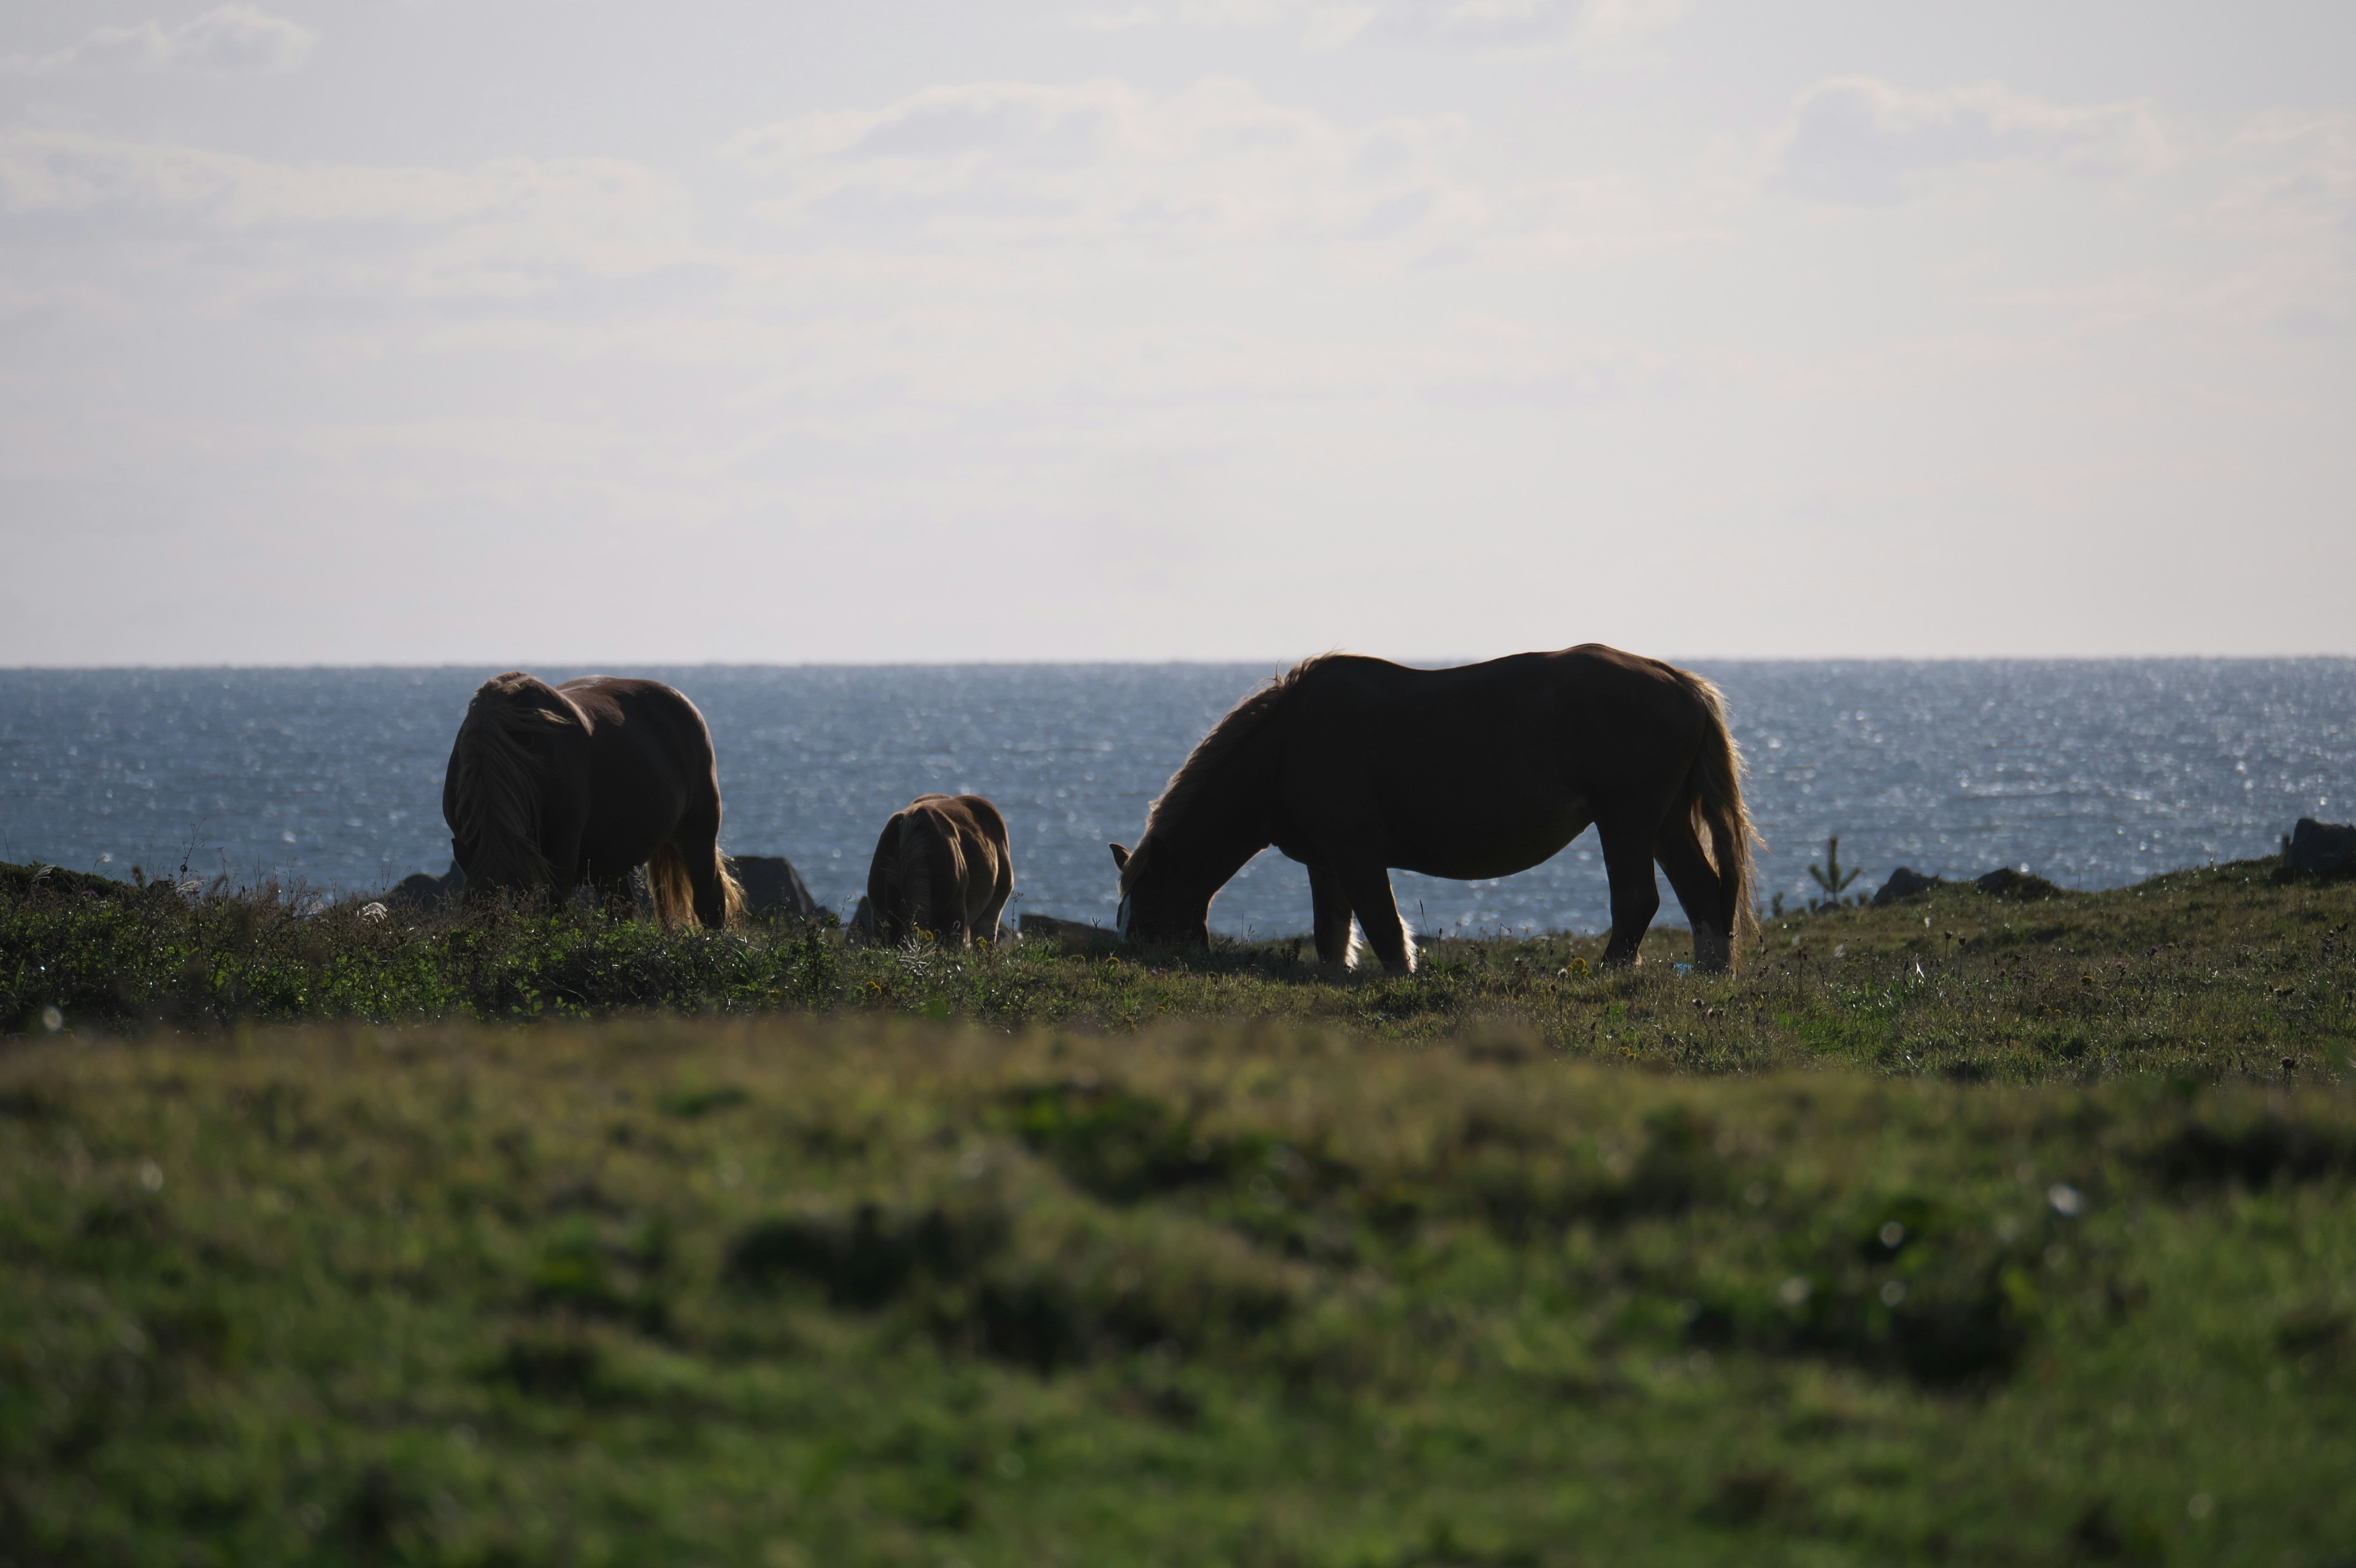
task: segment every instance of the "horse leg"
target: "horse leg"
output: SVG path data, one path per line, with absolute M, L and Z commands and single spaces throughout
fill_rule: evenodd
M 594 881 L 594 868 L 584 863 L 585 812 L 579 811 L 569 799 L 548 803 L 547 818 L 543 827 L 541 850 L 551 873 L 550 895 L 552 907 L 562 910 L 570 904 L 584 880 Z
M 1312 901 L 1314 941 L 1319 958 L 1324 964 L 1349 969 L 1356 959 L 1356 944 L 1352 927 L 1352 907 L 1337 873 L 1324 867 L 1312 864 L 1308 868 Z
M 1653 852 L 1646 835 L 1619 823 L 1598 823 L 1611 892 L 1612 933 L 1602 959 L 1607 967 L 1634 965 L 1642 940 L 1659 907 L 1659 895 L 1655 877 Z
M 1719 877 L 1703 852 L 1689 816 L 1678 813 L 1664 825 L 1654 850 L 1692 927 L 1695 967 L 1706 973 L 1722 973 L 1730 966 L 1731 952 L 1732 911 L 1726 909 Z
M 1412 973 L 1415 964 L 1414 944 L 1397 907 L 1387 869 L 1379 864 L 1350 867 L 1342 872 L 1341 881 L 1367 942 L 1382 963 L 1386 974 L 1399 975 Z
M 995 872 L 988 901 L 973 922 L 972 933 L 975 941 L 993 944 L 998 942 L 1003 908 L 1011 897 L 1013 886 L 1011 855 L 1001 853 L 991 857 L 995 865 Z

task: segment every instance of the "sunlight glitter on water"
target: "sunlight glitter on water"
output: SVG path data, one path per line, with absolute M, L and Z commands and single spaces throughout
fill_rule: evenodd
M 1762 862 L 1763 891 L 1800 896 L 1828 833 L 1873 885 L 1896 864 L 1953 877 L 2013 864 L 2071 886 L 2113 886 L 2178 867 L 2268 853 L 2300 815 L 2356 815 L 2356 660 L 1702 664 L 1726 690 L 1751 768 L 1750 798 L 1772 853 Z M 484 669 L 0 671 L 0 857 L 127 874 L 130 866 L 298 878 L 336 891 L 369 891 L 450 861 L 439 796 L 450 738 Z M 1271 666 L 716 667 L 643 671 L 680 686 L 707 713 L 719 747 L 731 849 L 791 857 L 823 902 L 855 901 L 878 824 L 916 793 L 972 789 L 996 799 L 1014 827 L 1020 912 L 1108 921 L 1114 899 L 1108 840 L 1134 841 L 1150 801 L 1200 735 Z M 1599 929 L 1609 903 L 1591 834 L 1533 872 L 1473 885 L 1398 874 L 1399 906 L 1424 931 Z M 1214 927 L 1235 934 L 1291 934 L 1309 921 L 1305 874 L 1270 851 L 1248 866 L 1214 905 Z

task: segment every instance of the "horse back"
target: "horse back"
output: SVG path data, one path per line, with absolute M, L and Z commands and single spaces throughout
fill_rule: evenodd
M 716 760 L 709 729 L 701 712 L 684 694 L 662 682 L 634 677 L 590 677 L 567 682 L 558 689 L 583 715 L 587 734 L 586 752 L 593 790 L 600 801 L 641 807 L 666 806 L 674 816 L 695 805 L 718 803 Z
M 993 859 L 1006 859 L 1009 848 L 1009 831 L 1001 814 L 992 802 L 980 795 L 967 795 L 951 797 L 939 797 L 943 813 L 958 824 L 959 834 L 972 845 L 980 848 Z
M 1704 712 L 1672 667 L 1606 648 L 1580 647 L 1430 671 L 1355 657 L 1325 660 L 1285 705 L 1265 753 L 1268 838 L 1294 858 L 1314 862 L 1360 854 L 1438 876 L 1475 877 L 1506 874 L 1544 859 L 1600 817 L 1653 814 L 1691 770 L 1708 732 Z
M 1352 655 L 1323 660 L 1283 711 L 1289 751 L 1298 754 L 1348 757 L 1365 764 L 1471 770 L 1523 765 L 1542 758 L 1583 774 L 1610 770 L 1613 758 L 1649 760 L 1661 750 L 1687 755 L 1706 731 L 1705 716 L 1689 689 L 1689 678 L 1673 666 L 1596 644 L 1553 652 L 1521 654 L 1467 666 L 1425 670 Z

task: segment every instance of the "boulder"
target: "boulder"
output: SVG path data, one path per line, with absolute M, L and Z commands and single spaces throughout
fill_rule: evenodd
M 728 857 L 728 867 L 743 889 L 746 913 L 770 917 L 786 916 L 807 920 L 816 917 L 819 908 L 793 865 L 784 857 L 758 856 Z
M 2302 818 L 2297 823 L 2285 853 L 2285 869 L 2290 872 L 2326 876 L 2356 875 L 2356 825 L 2323 823 L 2312 818 Z
M 1020 917 L 1017 926 L 1019 935 L 1026 942 L 1038 942 L 1055 945 L 1069 953 L 1117 947 L 1120 944 L 1118 933 L 1103 926 L 1038 913 L 1025 913 Z
M 1918 872 L 1902 866 L 1894 869 L 1870 901 L 1877 907 L 1891 904 L 1914 897 L 1936 888 L 1948 885 L 1944 879 Z
M 404 904 L 418 913 L 432 914 L 455 911 L 463 901 L 466 887 L 466 874 L 454 862 L 447 873 L 438 878 L 423 873 L 416 873 L 403 879 L 385 896 L 384 902 L 389 906 L 398 903 Z
M 141 891 L 133 885 L 104 877 L 43 863 L 22 865 L 0 863 L 0 887 L 20 897 L 76 894 L 108 901 L 132 897 Z M 168 891 L 172 884 L 159 881 L 147 886 Z
M 2045 879 L 2005 866 L 1976 878 L 1972 885 L 1980 891 L 1990 896 L 2014 901 L 2034 901 L 2061 896 L 2065 890 Z

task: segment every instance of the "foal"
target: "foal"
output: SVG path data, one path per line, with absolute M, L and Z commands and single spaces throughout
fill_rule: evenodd
M 945 944 L 962 946 L 997 941 L 1001 912 L 1012 893 L 1013 881 L 1008 831 L 1002 816 L 989 800 L 977 795 L 926 795 L 916 799 L 885 823 L 871 864 L 865 904 L 868 934 L 894 946 L 920 932 L 929 932 Z

